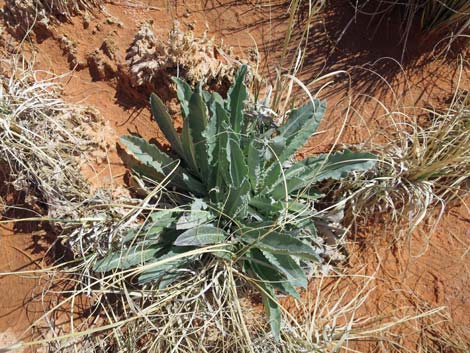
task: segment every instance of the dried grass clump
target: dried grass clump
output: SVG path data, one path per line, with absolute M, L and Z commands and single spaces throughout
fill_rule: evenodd
M 418 29 L 427 35 L 432 34 L 437 34 L 444 37 L 448 47 L 456 41 L 467 43 L 470 32 L 470 2 L 466 0 L 374 0 L 354 1 L 350 0 L 350 2 L 357 12 L 368 15 L 377 20 L 378 26 L 392 19 L 400 24 L 400 33 L 403 44 L 403 50 L 402 61 L 407 46 L 410 35 Z
M 367 0 L 362 2 L 350 1 L 356 10 L 374 16 L 388 16 L 391 14 L 399 16 L 402 21 L 404 32 L 410 31 L 415 21 L 423 31 L 432 32 L 457 30 L 462 32 L 469 29 L 470 23 L 468 17 L 470 14 L 470 3 L 466 0 L 410 0 L 406 1 L 398 0 Z
M 389 142 L 384 145 L 373 144 L 371 148 L 381 158 L 374 168 L 367 173 L 357 174 L 341 183 L 340 192 L 350 193 L 350 199 L 352 216 L 364 219 L 370 219 L 378 215 L 387 213 L 394 221 L 406 219 L 413 227 L 423 220 L 432 206 L 441 204 L 441 215 L 446 204 L 456 199 L 461 199 L 470 192 L 470 91 L 459 91 L 453 98 L 447 110 L 438 112 L 427 110 L 427 123 L 420 125 L 417 120 L 410 122 L 392 122 L 396 132 L 391 136 L 384 136 Z
M 225 79 L 230 80 L 233 76 L 240 63 L 236 60 L 230 59 L 231 51 L 218 46 L 206 34 L 201 38 L 196 38 L 192 30 L 182 31 L 179 22 L 175 21 L 166 41 L 160 40 L 154 33 L 152 27 L 152 21 L 147 21 L 142 24 L 134 39 L 133 43 L 128 50 L 126 59 L 130 70 L 131 83 L 135 86 L 142 86 L 150 84 L 163 73 L 184 78 L 191 83 L 204 82 L 202 83 L 219 82 Z
M 16 68 L 11 77 L 2 74 L 0 92 L 0 163 L 9 167 L 9 182 L 16 192 L 38 195 L 47 207 L 49 216 L 53 218 L 65 215 L 75 217 L 75 207 L 73 201 L 83 200 L 83 195 L 89 195 L 88 185 L 77 172 L 80 161 L 79 157 L 94 145 L 89 136 L 84 135 L 82 125 L 97 123 L 97 118 L 91 111 L 78 107 L 73 107 L 58 98 L 58 84 L 48 80 L 37 80 L 33 72 Z
M 58 312 L 75 320 L 72 331 L 62 331 L 60 326 L 51 325 L 51 330 L 57 334 L 47 336 L 46 341 L 27 342 L 20 344 L 18 348 L 47 343 L 51 351 L 64 353 L 79 351 L 85 347 L 87 352 L 117 351 L 128 352 L 194 352 L 221 353 L 225 352 L 254 353 L 335 352 L 343 349 L 347 350 L 364 341 L 377 342 L 380 346 L 385 341 L 394 342 L 393 330 L 440 312 L 442 308 L 421 310 L 416 313 L 406 313 L 370 318 L 364 306 L 374 288 L 375 274 L 367 275 L 361 272 L 353 275 L 330 274 L 316 276 L 300 301 L 293 302 L 288 298 L 283 299 L 281 336 L 277 341 L 271 334 L 259 299 L 249 287 L 257 282 L 238 271 L 231 263 L 216 259 L 197 269 L 187 269 L 182 279 L 165 289 L 158 289 L 158 283 L 139 287 L 132 285 L 132 278 L 152 268 L 156 269 L 166 261 L 172 261 L 174 257 L 132 269 L 118 271 L 97 277 L 89 274 L 85 271 L 97 256 L 92 254 L 76 267 L 62 270 L 64 274 L 68 273 L 74 276 L 65 286 L 62 279 L 52 276 L 49 286 L 56 292 L 61 286 L 67 288 L 55 307 L 44 315 L 43 321 L 53 324 Z M 77 316 L 79 312 L 72 304 L 81 301 L 86 296 L 88 304 L 82 307 L 85 317 Z M 211 252 L 207 247 L 192 252 Z
M 91 10 L 103 4 L 103 0 L 6 0 L 4 9 L 8 23 L 19 35 L 23 35 L 32 29 L 43 30 L 48 31 L 51 24 L 60 21 L 64 21 L 75 15 L 85 11 Z
M 36 73 L 28 68 L 20 68 L 18 61 L 2 62 L 2 67 L 7 73 L 0 74 L 0 159 L 2 186 L 2 196 L 13 195 L 24 195 L 24 206 L 35 211 L 35 219 L 53 222 L 69 247 L 76 255 L 95 250 L 102 244 L 97 237 L 108 237 L 103 233 L 95 232 L 93 237 L 80 236 L 75 233 L 84 234 L 94 221 L 98 220 L 103 228 L 103 223 L 113 224 L 112 218 L 122 215 L 119 208 L 111 209 L 108 205 L 113 198 L 112 192 L 104 190 L 92 191 L 87 181 L 81 176 L 80 169 L 83 164 L 94 159 L 101 158 L 100 151 L 108 147 L 105 140 L 95 132 L 105 129 L 96 112 L 87 108 L 67 103 L 59 98 L 60 88 L 57 82 L 51 79 L 40 80 L 36 77 Z M 2 207 L 4 216 L 9 210 L 14 210 L 17 205 L 4 201 Z M 9 218 L 15 218 L 14 212 L 9 212 Z

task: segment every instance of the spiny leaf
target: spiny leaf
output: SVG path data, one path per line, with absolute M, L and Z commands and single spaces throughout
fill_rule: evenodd
M 279 135 L 274 137 L 269 141 L 268 146 L 266 149 L 265 159 L 268 161 L 272 161 L 276 163 L 278 160 L 278 158 L 282 153 L 286 147 L 286 139 L 282 136 Z
M 231 116 L 230 120 L 232 129 L 236 134 L 240 133 L 243 122 L 244 117 L 243 112 L 243 106 L 244 102 L 248 96 L 246 87 L 244 82 L 247 72 L 248 68 L 246 65 L 242 65 L 235 75 L 235 81 L 233 86 L 229 89 L 228 94 L 229 100 L 229 104 Z
M 279 135 L 286 139 L 289 142 L 299 134 L 306 126 L 308 123 L 310 134 L 316 131 L 322 119 L 326 109 L 326 102 L 315 99 L 313 102 L 309 102 L 298 108 L 291 111 L 286 122 L 279 127 Z
M 186 189 L 190 191 L 190 193 L 191 193 L 197 196 L 201 196 L 206 195 L 207 191 L 204 185 L 198 180 L 189 174 L 187 173 L 182 173 L 182 178 L 181 176 L 182 181 L 186 187 Z
M 317 129 L 324 115 L 326 108 L 326 102 L 321 102 L 316 99 L 313 103 L 309 102 L 297 109 L 293 110 L 290 114 L 286 124 L 280 127 L 280 136 L 286 140 L 286 147 L 278 156 L 279 161 L 282 163 L 290 158 L 302 147 L 306 144 L 309 139 Z
M 201 95 L 196 90 L 192 95 L 189 104 L 189 112 L 187 119 L 195 151 L 195 158 L 201 176 L 205 181 L 209 176 L 209 159 L 206 140 L 204 133 L 208 124 L 207 109 L 205 104 L 202 99 Z
M 258 194 L 250 199 L 249 205 L 257 209 L 259 213 L 269 217 L 275 217 L 279 215 L 283 211 L 286 203 L 272 198 L 267 195 L 263 196 L 262 194 Z
M 163 289 L 173 282 L 186 272 L 182 271 L 177 271 L 183 267 L 196 259 L 196 255 L 187 256 L 165 263 L 157 264 L 163 260 L 166 260 L 194 249 L 193 247 L 173 247 L 172 249 L 163 255 L 156 258 L 152 261 L 149 261 L 146 265 L 156 264 L 156 265 L 143 271 L 138 278 L 138 283 L 143 284 L 154 281 L 159 281 L 159 289 Z
M 247 260 L 245 260 L 245 270 L 251 271 L 260 280 L 256 282 L 259 287 L 266 313 L 268 317 L 272 333 L 275 339 L 279 341 L 281 320 L 281 310 L 274 289 L 275 285 L 274 282 L 281 284 L 281 277 L 274 271 L 267 266 L 267 261 L 259 250 L 253 248 L 247 255 Z M 297 293 L 294 288 L 295 295 Z
M 171 209 L 167 210 L 162 210 L 154 212 L 150 214 L 146 223 L 145 233 L 146 237 L 157 235 L 164 229 L 168 227 L 176 221 L 177 217 L 174 213 L 176 209 Z
M 255 229 L 251 229 L 242 234 L 242 240 L 247 243 L 252 244 L 260 249 L 276 254 L 297 256 L 301 258 L 319 261 L 319 257 L 313 248 L 300 240 L 293 237 L 286 233 L 280 233 L 275 231 Z
M 175 241 L 174 245 L 179 246 L 196 246 L 198 247 L 207 245 L 220 243 L 224 241 L 226 237 L 225 233 L 223 230 L 212 225 L 201 225 L 194 228 L 190 229 L 182 233 Z
M 120 138 L 121 141 L 137 159 L 143 163 L 151 166 L 159 173 L 165 175 L 173 169 L 177 165 L 177 161 L 176 161 L 163 152 L 156 146 L 139 137 L 131 135 L 127 135 Z
M 171 117 L 168 112 L 165 106 L 161 100 L 156 94 L 152 93 L 150 98 L 152 113 L 157 123 L 167 139 L 170 143 L 172 148 L 180 157 L 184 158 L 183 147 L 180 138 L 175 129 L 173 125 Z
M 237 141 L 236 141 L 231 134 L 228 139 L 226 151 L 229 164 L 230 181 L 227 186 L 229 194 L 225 204 L 225 212 L 231 217 L 245 217 L 247 210 L 251 189 L 249 181 L 247 177 L 248 170 L 243 153 Z
M 268 284 L 263 282 L 259 282 L 258 285 L 263 289 L 262 298 L 266 313 L 268 317 L 271 329 L 271 332 L 276 340 L 278 342 L 280 338 L 281 318 L 281 311 L 280 306 L 276 298 L 274 290 L 272 286 Z
M 126 269 L 139 264 L 143 264 L 150 259 L 154 257 L 157 252 L 161 250 L 161 247 L 157 246 L 152 246 L 145 248 L 139 245 L 136 245 L 129 249 L 123 249 L 120 251 L 113 252 L 109 254 L 104 258 L 98 261 L 95 265 L 93 269 L 97 272 L 106 272 L 117 269 Z
M 323 154 L 312 156 L 298 162 L 284 172 L 286 183 L 282 180 L 278 180 L 271 188 L 273 197 L 277 199 L 281 199 L 285 197 L 285 190 L 287 186 L 288 195 L 298 190 L 326 179 L 339 180 L 347 176 L 349 172 L 367 170 L 374 166 L 377 156 L 366 152 L 353 152 L 349 150 L 344 151 L 331 154 Z
M 248 149 L 247 163 L 248 169 L 248 176 L 251 184 L 252 190 L 256 192 L 259 184 L 261 182 L 261 178 L 264 165 L 264 158 L 263 158 L 265 151 L 263 144 L 257 141 L 253 141 L 249 144 Z
M 248 207 L 250 199 L 250 184 L 247 178 L 245 178 L 239 187 L 229 187 L 227 193 L 228 191 L 228 195 L 226 198 L 224 211 L 227 216 L 233 218 L 237 217 L 242 219 L 246 217 L 248 211 Z
M 231 182 L 233 187 L 240 187 L 242 183 L 246 178 L 248 174 L 248 168 L 246 164 L 244 156 L 239 144 L 233 137 L 231 134 L 228 140 L 227 151 L 227 158 L 230 162 L 230 174 Z
M 295 287 L 299 287 L 306 288 L 307 284 L 307 279 L 304 272 L 301 268 L 290 255 L 285 255 L 272 253 L 268 251 L 261 251 L 266 258 L 277 270 L 285 275 L 290 283 Z
M 310 157 L 298 162 L 288 170 L 286 172 L 286 179 L 289 180 L 288 185 L 288 189 L 289 193 L 293 192 L 309 185 L 328 179 L 339 180 L 347 176 L 347 174 L 353 171 L 361 171 L 370 169 L 376 163 L 376 156 L 366 152 L 353 152 L 349 150 L 344 151 L 331 154 L 323 154 Z
M 214 218 L 214 216 L 211 212 L 207 211 L 207 204 L 201 199 L 196 199 L 191 205 L 191 210 L 186 212 L 181 215 L 176 224 L 176 229 L 180 230 L 189 229 L 196 227 L 200 225 L 208 222 Z
M 284 294 L 290 295 L 297 299 L 300 299 L 299 295 L 297 291 L 293 285 L 289 282 L 285 275 L 269 262 L 263 252 L 255 248 L 250 250 L 248 257 L 252 267 L 259 279 L 270 285 Z
M 192 89 L 191 88 L 187 82 L 179 78 L 173 76 L 172 81 L 176 84 L 177 90 L 177 96 L 180 103 L 182 114 L 185 119 L 188 116 L 189 112 L 189 102 L 193 93 Z
M 205 190 L 203 185 L 193 177 L 184 172 L 181 168 L 176 167 L 177 162 L 163 152 L 159 150 L 157 146 L 151 144 L 139 137 L 131 135 L 121 136 L 121 141 L 129 150 L 146 168 L 140 168 L 135 165 L 131 165 L 132 169 L 139 173 L 142 171 L 144 175 L 155 177 L 161 180 L 168 176 L 172 184 L 181 189 L 199 194 L 204 194 Z
M 197 88 L 199 89 L 204 102 L 207 105 L 205 106 L 209 106 L 211 101 L 213 97 L 211 93 L 202 89 L 201 85 Z
M 206 128 L 203 133 L 203 137 L 206 139 L 207 152 L 208 174 L 206 179 L 209 190 L 216 186 L 216 180 L 218 152 L 217 148 L 218 144 L 219 137 L 217 133 L 217 126 L 218 122 L 216 114 L 216 102 L 219 98 L 212 98 L 209 104 L 211 117 L 208 121 Z M 223 103 L 222 99 L 219 94 L 221 103 L 217 103 L 222 107 Z M 215 97 L 214 93 L 211 97 Z
M 280 151 L 275 151 L 277 154 L 271 165 L 266 172 L 266 177 L 265 186 L 269 191 L 274 183 L 278 181 L 278 177 L 280 173 L 281 165 L 295 154 L 308 140 L 317 129 L 324 115 L 326 108 L 326 103 L 315 100 L 314 103 L 309 102 L 299 108 L 292 111 L 285 125 L 281 126 L 279 130 L 280 134 L 273 139 L 278 139 L 285 142 L 285 147 Z
M 184 159 L 192 173 L 199 177 L 199 173 L 198 166 L 196 160 L 196 152 L 195 147 L 191 133 L 188 119 L 184 119 L 183 126 L 181 138 L 183 147 L 184 155 Z
M 215 168 L 211 174 L 209 181 L 210 183 L 208 188 L 211 192 L 210 196 L 212 201 L 217 203 L 222 201 L 228 185 L 230 185 L 230 162 L 227 155 L 228 135 L 227 131 L 229 122 L 229 118 L 227 113 L 219 103 L 215 103 L 216 115 L 215 117 L 216 121 L 216 143 L 213 152 L 213 164 Z
M 369 169 L 375 165 L 377 158 L 374 154 L 363 152 L 355 152 L 348 150 L 343 150 L 345 151 L 335 153 L 328 156 L 317 174 L 316 172 L 313 179 L 314 182 L 318 182 L 326 179 L 339 180 L 347 176 L 351 171 L 364 171 Z

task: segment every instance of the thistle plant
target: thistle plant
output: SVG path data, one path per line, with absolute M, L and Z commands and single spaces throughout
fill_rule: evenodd
M 122 136 L 121 141 L 133 157 L 127 162 L 135 178 L 143 183 L 153 180 L 163 190 L 159 205 L 170 205 L 151 212 L 142 226 L 120 242 L 120 248 L 95 264 L 95 271 L 104 272 L 144 265 L 135 281 L 139 284 L 157 282 L 160 288 L 165 288 L 187 273 L 184 269 L 203 265 L 208 255 L 230 263 L 248 278 L 261 294 L 270 322 L 273 335 L 279 337 L 281 312 L 276 295 L 280 293 L 299 298 L 298 288 L 306 288 L 308 279 L 306 273 L 311 263 L 321 261 L 317 244 L 318 233 L 315 224 L 319 217 L 313 203 L 321 196 L 313 185 L 325 179 L 339 180 L 354 170 L 367 170 L 373 166 L 375 158 L 372 154 L 347 150 L 331 154 L 318 154 L 296 162 L 294 156 L 318 128 L 326 108 L 325 102 L 313 100 L 290 112 L 285 123 L 278 127 L 245 110 L 249 96 L 244 82 L 248 67 L 242 66 L 237 73 L 225 100 L 217 92 L 209 93 L 198 87 L 194 90 L 184 81 L 174 77 L 183 118 L 183 125 L 181 135 L 174 128 L 171 117 L 159 97 L 152 93 L 150 100 L 154 118 L 171 145 L 171 153 L 166 153 L 138 136 Z M 210 251 L 196 251 L 204 248 Z M 158 261 L 158 266 L 150 265 Z

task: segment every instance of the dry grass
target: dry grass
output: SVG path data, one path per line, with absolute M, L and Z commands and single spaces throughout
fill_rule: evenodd
M 308 48 L 308 42 L 311 35 L 311 25 L 315 17 L 326 5 L 326 0 L 320 0 L 306 1 L 304 0 L 291 0 L 288 9 L 289 16 L 287 29 L 285 35 L 281 54 L 278 63 L 276 63 L 276 75 L 273 84 L 268 90 L 273 95 L 269 94 L 269 106 L 274 115 L 281 117 L 289 110 L 295 101 L 292 95 L 295 82 L 292 78 L 296 76 L 301 71 Z M 296 31 L 299 34 L 293 43 L 293 37 Z
M 61 88 L 56 79 L 38 79 L 39 73 L 43 76 L 44 72 L 35 72 L 18 59 L 2 62 L 2 67 L 7 74 L 1 75 L 0 98 L 0 159 L 2 186 L 2 196 L 17 195 L 11 203 L 2 202 L 2 214 L 4 218 L 0 223 L 32 221 L 43 221 L 50 222 L 66 246 L 75 253 L 82 254 L 99 250 L 101 245 L 106 251 L 109 247 L 108 238 L 109 227 L 125 212 L 118 207 L 113 208 L 109 206 L 115 198 L 116 190 L 92 190 L 89 184 L 79 172 L 84 165 L 91 164 L 108 148 L 107 143 L 95 133 L 105 128 L 96 111 L 80 106 L 67 103 L 60 99 Z M 28 219 L 18 219 L 16 210 L 27 209 Z M 89 230 L 94 221 L 98 222 L 103 232 Z M 13 203 L 22 200 L 20 206 Z M 104 238 L 96 239 L 96 234 L 100 235 Z
M 357 13 L 365 14 L 371 16 L 373 21 L 378 23 L 376 31 L 377 33 L 379 26 L 393 18 L 393 22 L 399 22 L 403 47 L 402 62 L 406 51 L 410 34 L 418 29 L 427 35 L 432 34 L 438 34 L 443 37 L 447 43 L 446 48 L 450 48 L 451 44 L 458 39 L 468 39 L 470 27 L 470 3 L 466 0 L 409 0 L 405 1 L 399 0 L 367 0 L 363 1 L 350 1 Z
M 33 275 L 42 277 L 43 290 L 39 298 L 44 304 L 44 314 L 31 326 L 43 328 L 37 332 L 36 341 L 21 343 L 14 347 L 48 345 L 51 351 L 59 352 L 116 350 L 137 352 L 156 351 L 191 352 L 293 352 L 330 351 L 348 342 L 371 336 L 394 324 L 372 326 L 363 324 L 365 319 L 356 317 L 356 313 L 364 303 L 370 290 L 370 278 L 366 276 L 355 292 L 344 286 L 350 276 L 338 274 L 318 276 L 315 289 L 304 294 L 304 300 L 288 310 L 283 310 L 284 322 L 280 341 L 276 341 L 271 334 L 264 314 L 253 291 L 256 281 L 240 272 L 234 264 L 215 258 L 210 261 L 202 261 L 187 269 L 187 276 L 165 290 L 154 285 L 136 286 L 133 280 L 138 274 L 174 259 L 170 258 L 130 269 L 97 275 L 92 269 L 95 262 L 111 248 L 120 248 L 121 240 L 131 231 L 138 231 L 146 214 L 160 206 L 161 185 L 157 185 L 144 200 L 127 200 L 107 202 L 97 197 L 91 198 L 86 184 L 76 173 L 76 160 L 93 143 L 80 134 L 83 122 L 71 119 L 70 111 L 77 108 L 63 103 L 54 93 L 55 86 L 52 82 L 36 80 L 32 71 L 18 69 L 6 83 L 2 92 L 2 157 L 11 168 L 10 179 L 14 184 L 18 178 L 25 181 L 22 187 L 31 188 L 34 184 L 38 197 L 48 200 L 49 217 L 40 217 L 35 220 L 51 221 L 63 227 L 62 236 L 77 258 L 71 262 L 32 272 L 3 273 L 2 275 Z M 180 256 L 202 255 L 214 249 L 204 248 Z
M 47 210 L 49 217 L 76 217 L 75 209 L 78 203 L 90 193 L 87 184 L 77 173 L 77 165 L 81 165 L 79 156 L 96 147 L 92 140 L 84 132 L 83 125 L 97 124 L 97 119 L 93 112 L 72 106 L 59 99 L 60 87 L 52 80 L 38 80 L 35 73 L 27 67 L 21 67 L 22 63 L 17 60 L 11 62 L 3 62 L 2 66 L 12 67 L 13 71 L 7 76 L 1 76 L 0 99 L 0 163 L 7 168 L 7 180 L 13 192 L 21 192 L 31 196 L 35 195 Z
M 468 193 L 470 182 L 470 120 L 470 96 L 468 91 L 458 88 L 445 110 L 436 110 L 422 109 L 419 115 L 417 107 L 407 111 L 388 111 L 386 115 L 390 118 L 390 125 L 370 137 L 371 141 L 381 140 L 386 143 L 367 142 L 368 148 L 379 156 L 379 161 L 373 169 L 366 173 L 356 173 L 350 178 L 343 181 L 339 189 L 334 184 L 333 193 L 345 193 L 349 195 L 349 216 L 361 223 L 367 222 L 380 215 L 387 215 L 391 221 L 400 223 L 404 221 L 411 225 L 411 229 L 424 220 L 434 207 L 439 206 L 441 216 L 447 203 L 464 198 Z M 332 186 L 328 185 L 325 190 Z
M 49 283 L 44 290 L 44 298 L 56 291 L 58 299 L 35 324 L 45 324 L 48 332 L 38 341 L 21 344 L 17 347 L 49 345 L 51 351 L 62 352 L 115 350 L 133 352 L 160 351 L 187 352 L 333 352 L 342 348 L 351 351 L 355 342 L 366 340 L 378 341 L 384 347 L 400 351 L 391 329 L 414 320 L 423 320 L 438 313 L 439 309 L 427 309 L 414 316 L 404 316 L 372 318 L 361 310 L 373 288 L 374 275 L 354 274 L 329 274 L 314 278 L 310 290 L 304 293 L 302 301 L 284 310 L 283 333 L 279 342 L 275 341 L 250 289 L 254 281 L 240 272 L 230 263 L 215 259 L 204 262 L 204 266 L 189 269 L 185 278 L 164 291 L 152 285 L 140 287 L 134 285 L 133 278 L 143 271 L 161 265 L 161 261 L 127 270 L 98 275 L 92 271 L 94 262 L 111 248 L 119 248 L 121 239 L 131 230 L 138 229 L 145 214 L 159 206 L 160 184 L 143 200 L 104 201 L 98 198 L 90 198 L 87 184 L 77 176 L 73 156 L 82 153 L 91 143 L 70 120 L 70 107 L 51 94 L 53 83 L 34 80 L 31 72 L 27 70 L 7 81 L 0 93 L 0 125 L 2 161 L 8 163 L 14 187 L 35 189 L 48 206 L 49 218 L 60 224 L 75 223 L 64 235 L 77 257 L 74 262 L 34 272 L 45 277 Z M 468 152 L 461 146 L 468 146 L 468 94 L 456 96 L 447 112 L 431 112 L 428 126 L 396 124 L 397 134 L 386 148 L 380 147 L 382 162 L 365 183 L 360 175 L 342 187 L 352 193 L 355 215 L 371 215 L 387 209 L 420 220 L 434 201 L 457 197 L 468 182 Z M 296 59 L 288 65 L 281 64 L 276 88 L 278 113 L 286 110 L 289 105 L 295 73 L 300 69 L 304 53 L 300 42 Z M 449 343 L 452 337 L 440 331 L 432 331 L 434 325 L 425 325 L 423 337 L 424 352 L 438 352 L 433 333 Z M 85 307 L 77 320 L 76 303 L 86 297 Z M 64 316 L 57 316 L 59 311 L 69 319 L 70 325 L 61 328 L 57 324 Z M 196 251 L 199 256 L 214 249 L 203 248 Z M 293 1 L 292 8 L 298 8 L 300 1 Z M 308 40 L 308 25 L 302 41 Z M 56 289 L 59 282 L 64 289 Z
M 29 33 L 33 30 L 42 35 L 46 35 L 49 31 L 49 26 L 57 22 L 69 20 L 71 17 L 83 12 L 92 11 L 103 4 L 103 0 L 6 0 L 4 10 L 5 14 L 5 18 L 10 27 L 19 37 Z
M 46 278 L 43 299 L 49 299 L 49 305 L 44 315 L 33 324 L 42 328 L 43 337 L 34 341 L 19 343 L 16 347 L 35 347 L 48 344 L 50 350 L 56 352 L 73 352 L 77 351 L 100 352 L 107 350 L 130 352 L 201 352 L 280 353 L 353 351 L 362 342 L 376 342 L 379 347 L 400 347 L 400 339 L 396 332 L 405 327 L 424 327 L 430 330 L 438 330 L 436 323 L 442 320 L 442 308 L 421 308 L 413 314 L 403 312 L 387 313 L 377 317 L 370 317 L 364 306 L 374 289 L 375 273 L 368 275 L 364 273 L 319 275 L 313 278 L 308 290 L 302 293 L 302 300 L 294 303 L 288 298 L 283 300 L 283 324 L 279 342 L 272 337 L 261 306 L 248 284 L 254 280 L 239 272 L 230 264 L 216 259 L 197 269 L 189 270 L 184 279 L 164 290 L 151 285 L 140 288 L 132 286 L 130 279 L 150 267 L 160 266 L 159 262 L 129 270 L 111 273 L 98 278 L 87 274 L 87 261 L 78 261 L 77 265 L 33 272 Z M 196 252 L 208 252 L 213 249 L 201 249 Z M 51 292 L 56 298 L 51 305 Z M 32 273 L 15 273 L 23 276 Z M 422 339 L 429 346 L 430 341 Z

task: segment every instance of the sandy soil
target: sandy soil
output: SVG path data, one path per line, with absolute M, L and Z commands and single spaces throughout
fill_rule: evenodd
M 23 43 L 23 51 L 35 54 L 36 68 L 59 75 L 64 85 L 64 99 L 89 105 L 98 109 L 114 132 L 104 132 L 111 145 L 115 145 L 119 135 L 135 132 L 147 139 L 165 140 L 151 118 L 144 94 L 135 94 L 119 73 L 125 70 L 125 56 L 140 23 L 152 18 L 157 36 L 166 36 L 175 18 L 185 25 L 194 26 L 196 35 L 201 35 L 207 26 L 208 32 L 232 47 L 237 55 L 243 56 L 256 46 L 261 54 L 261 70 L 268 77 L 274 76 L 273 60 L 279 58 L 287 20 L 286 5 L 281 2 L 227 1 L 180 1 L 168 8 L 168 1 L 140 1 L 153 9 L 126 5 L 124 0 L 105 5 L 105 13 L 85 18 L 80 16 L 53 28 L 53 36 Z M 394 36 L 379 33 L 372 37 L 374 25 L 362 18 L 350 22 L 352 15 L 344 1 L 333 1 L 327 12 L 314 21 L 305 64 L 300 77 L 313 91 L 326 81 L 314 82 L 322 74 L 341 70 L 347 72 L 338 75 L 331 85 L 320 93 L 320 97 L 328 99 L 329 111 L 323 126 L 324 134 L 311 142 L 303 151 L 304 155 L 329 148 L 343 131 L 338 141 L 345 143 L 362 142 L 375 129 L 381 129 L 389 123 L 383 109 L 370 95 L 396 109 L 408 109 L 412 106 L 425 107 L 438 107 L 451 95 L 459 84 L 468 88 L 468 73 L 459 81 L 459 66 L 456 62 L 432 55 L 434 39 L 428 39 L 429 43 L 421 44 L 420 38 L 410 38 L 412 45 L 401 67 L 402 47 Z M 470 216 L 467 208 L 458 205 L 447 210 L 435 234 L 430 238 L 425 227 L 406 243 L 389 246 L 391 231 L 377 226 L 358 235 L 358 241 L 352 248 L 351 271 L 377 276 L 370 285 L 375 288 L 364 308 L 364 314 L 398 315 L 397 310 L 414 316 L 426 309 L 443 306 L 445 323 L 435 328 L 440 335 L 450 332 L 470 340 L 470 303 L 470 252 Z M 35 278 L 20 276 L 2 276 L 0 280 L 0 347 L 20 336 L 38 314 L 31 314 L 28 303 L 37 284 Z M 1 227 L 0 249 L 5 258 L 0 265 L 0 272 L 37 268 L 41 254 L 33 245 L 40 233 L 19 231 Z M 125 170 L 116 149 L 110 149 L 107 163 L 85 170 L 91 182 L 98 186 L 122 184 Z M 103 44 L 110 37 L 116 46 L 112 63 L 115 73 L 101 78 L 88 66 L 89 53 L 102 50 Z M 435 335 L 434 326 L 423 326 L 423 321 L 415 321 L 408 325 L 397 328 L 397 339 L 412 350 L 426 334 Z M 362 352 L 379 350 L 377 344 L 368 342 L 355 347 Z M 64 36 L 74 43 L 73 54 L 63 43 Z M 170 94 L 167 98 L 170 104 L 174 97 Z

